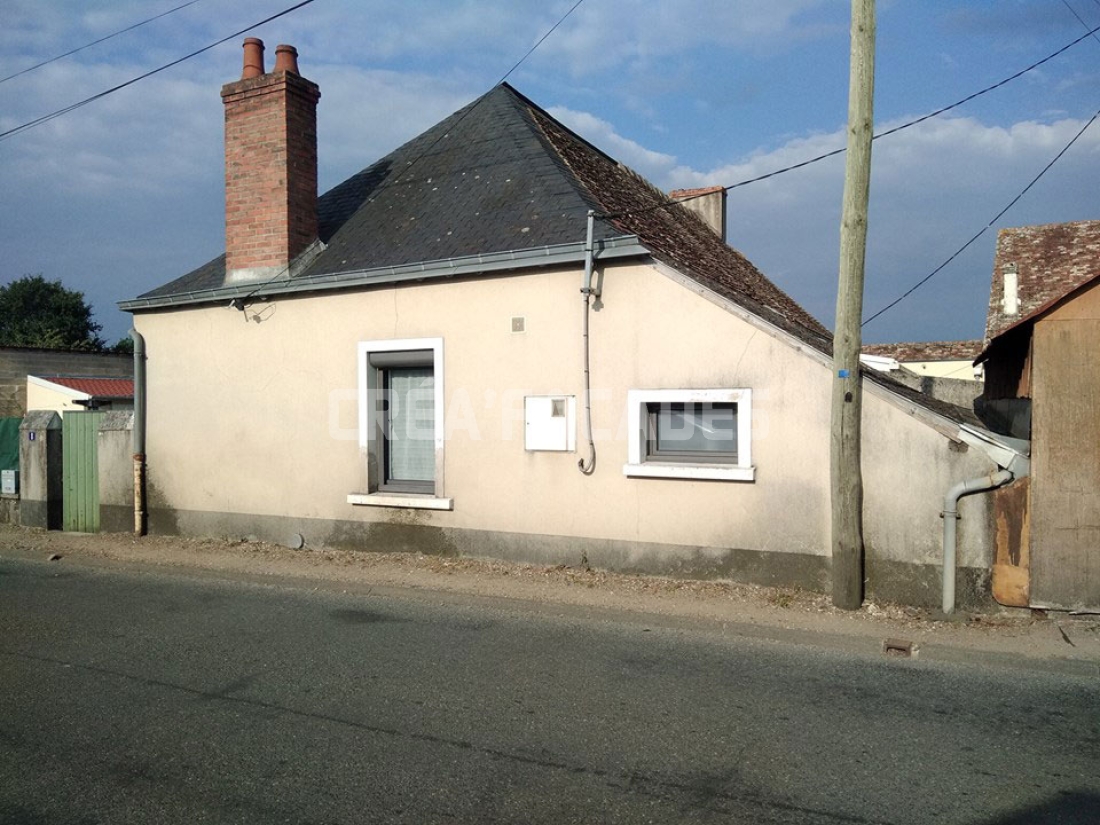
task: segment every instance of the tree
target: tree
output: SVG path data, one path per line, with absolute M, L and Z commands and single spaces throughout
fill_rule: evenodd
M 128 354 L 132 355 L 134 350 L 134 343 L 132 338 L 128 336 L 121 338 L 114 344 L 107 348 L 108 352 L 119 354 Z
M 65 288 L 60 281 L 48 281 L 41 275 L 26 275 L 0 289 L 0 345 L 102 351 L 105 342 L 98 335 L 102 327 L 92 319 L 92 308 L 86 303 L 83 293 Z

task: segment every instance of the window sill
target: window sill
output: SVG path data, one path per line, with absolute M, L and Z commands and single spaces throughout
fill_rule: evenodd
M 353 493 L 347 495 L 347 502 L 354 505 L 365 506 L 418 509 L 443 510 L 450 511 L 454 509 L 453 498 L 440 498 L 430 495 L 408 494 L 370 493 Z
M 755 480 L 755 467 L 715 464 L 664 464 L 652 462 L 641 464 L 624 464 L 623 474 L 630 477 L 702 480 L 744 481 L 751 482 Z

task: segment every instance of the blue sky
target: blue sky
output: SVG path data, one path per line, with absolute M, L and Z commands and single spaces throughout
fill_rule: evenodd
M 843 145 L 847 104 L 849 3 L 836 0 L 587 0 L 509 79 L 510 83 L 588 139 L 665 190 L 740 181 Z M 224 246 L 221 85 L 240 76 L 241 37 L 91 105 L 0 143 L 0 284 L 34 272 L 84 291 L 110 341 L 125 335 L 130 320 L 114 304 L 177 277 L 220 253 Z M 570 7 L 574 0 L 320 0 L 251 33 L 268 43 L 270 62 L 277 42 L 296 45 L 303 75 L 320 84 L 319 139 L 321 190 L 331 187 L 489 89 Z M 869 316 L 932 270 L 989 221 L 1053 158 L 1100 108 L 1100 41 L 1089 39 L 1019 80 L 934 120 L 875 142 L 865 304 Z M 903 123 L 1007 77 L 1079 37 L 1100 22 L 1100 0 L 1002 0 L 996 1 L 878 0 L 877 128 Z M 729 241 L 827 326 L 833 321 L 844 160 L 839 157 L 729 193 Z M 87 97 L 208 44 L 291 5 L 290 0 L 203 1 L 0 86 L 0 132 Z M 175 6 L 183 0 L 0 0 L 0 78 Z M 981 337 L 996 233 L 992 231 L 909 299 L 864 328 L 867 342 Z M 1097 122 L 996 227 L 1100 218 L 1100 126 Z

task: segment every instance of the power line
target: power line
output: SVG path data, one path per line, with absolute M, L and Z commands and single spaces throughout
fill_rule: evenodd
M 572 7 L 549 29 L 539 39 L 494 85 L 499 85 L 508 79 L 542 44 L 552 34 L 561 26 L 585 0 L 576 0 Z M 443 133 L 417 155 L 404 167 L 405 174 L 428 154 L 431 150 L 473 112 L 485 97 L 481 96 L 464 112 L 457 119 L 448 131 Z M 271 279 L 260 284 L 243 296 L 234 300 L 233 305 L 236 306 L 238 301 L 242 302 L 260 293 L 263 289 L 280 280 L 290 269 L 290 263 Z M 372 199 L 385 190 L 401 183 L 401 175 L 389 183 L 385 183 L 374 192 Z
M 1099 109 L 1069 142 L 1032 180 L 1021 192 L 1017 195 L 984 227 L 967 241 L 942 263 L 903 294 L 862 322 L 861 326 L 865 326 L 907 298 L 947 266 L 986 232 L 1021 199 L 1072 146 L 1097 119 L 1100 115 Z
M 1087 29 L 1089 29 L 1089 25 L 1073 7 L 1069 4 L 1068 0 L 1062 0 L 1063 3 L 1073 16 Z M 1099 5 L 1100 5 L 1100 0 L 1093 0 Z
M 504 74 L 497 85 L 503 82 L 538 49 L 541 44 L 562 25 L 565 21 L 585 0 L 576 0 L 573 6 L 543 35 L 516 64 Z
M 8 130 L 0 133 L 0 141 L 4 140 L 103 98 L 145 79 L 206 52 L 224 43 L 263 25 L 286 15 L 314 2 L 314 0 L 303 0 L 297 4 L 182 57 L 83 100 Z
M 74 54 L 128 32 L 199 2 L 201 0 L 189 0 L 189 1 L 166 11 L 117 31 L 86 44 L 36 64 L 6 77 L 0 79 L 0 84 L 31 72 L 56 61 Z
M 889 136 L 917 125 L 961 106 L 1003 86 L 1019 78 L 1062 54 L 1089 37 L 1094 37 L 1100 30 L 1100 26 L 1089 30 L 1085 34 L 1040 60 L 1017 72 L 997 82 L 944 107 L 895 127 L 874 135 L 874 140 Z M 727 192 L 814 164 L 845 152 L 846 147 L 841 147 L 800 162 L 751 178 L 723 187 Z M 667 199 L 639 209 L 610 213 L 600 213 L 599 218 L 615 218 L 644 213 L 673 206 L 704 195 L 697 195 L 675 200 Z
M 945 268 L 983 235 L 1027 193 L 1038 181 L 1072 146 L 1100 115 L 1099 110 L 1070 141 L 1019 194 L 984 227 L 943 262 L 899 297 L 862 322 L 861 326 L 865 326 L 903 301 Z M 1067 0 L 1061 0 L 1066 7 L 1087 30 L 1085 34 L 1070 46 L 1090 36 L 1096 39 L 1096 31 L 1070 5 Z M 1100 0 L 1093 1 L 1100 5 Z

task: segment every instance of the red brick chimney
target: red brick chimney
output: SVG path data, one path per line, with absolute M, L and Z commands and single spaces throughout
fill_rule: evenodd
M 223 86 L 221 93 L 225 109 L 226 221 L 226 283 L 268 279 L 282 276 L 295 258 L 317 240 L 317 147 L 316 106 L 321 94 L 317 85 L 299 76 L 296 51 L 292 46 L 278 45 L 274 71 L 265 73 L 263 41 L 250 37 L 244 41 L 244 67 L 241 80 Z

